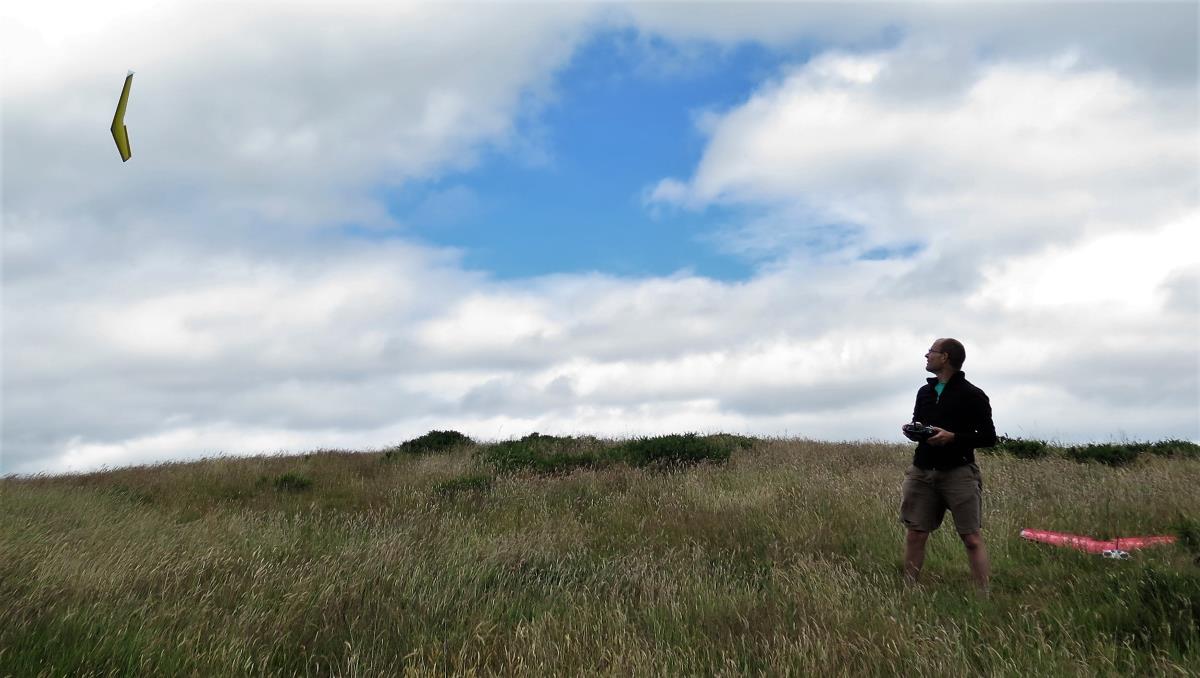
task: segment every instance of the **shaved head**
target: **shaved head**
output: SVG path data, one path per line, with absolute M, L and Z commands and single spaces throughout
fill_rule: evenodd
M 962 343 L 955 339 L 951 338 L 942 338 L 935 342 L 939 349 L 947 354 L 949 362 L 957 370 L 961 369 L 966 357 L 965 348 Z

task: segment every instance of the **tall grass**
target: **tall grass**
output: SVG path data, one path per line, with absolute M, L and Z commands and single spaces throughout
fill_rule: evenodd
M 1200 519 L 1200 458 L 1146 454 L 1124 466 L 1079 463 L 1055 454 L 1027 460 L 1006 454 L 983 457 L 985 533 L 994 573 L 991 597 L 974 595 L 960 542 L 946 529 L 932 536 L 922 585 L 906 587 L 900 569 L 899 487 L 911 446 L 762 440 L 738 445 L 725 462 L 640 468 L 625 462 L 553 473 L 499 472 L 481 450 L 458 444 L 436 454 L 318 452 L 296 457 L 225 458 L 75 476 L 0 480 L 0 675 L 374 675 L 437 674 L 804 675 L 1071 675 L 1200 673 L 1200 569 L 1184 544 L 1140 551 L 1124 562 L 1026 542 L 1017 533 L 1027 526 L 1104 536 L 1158 534 Z

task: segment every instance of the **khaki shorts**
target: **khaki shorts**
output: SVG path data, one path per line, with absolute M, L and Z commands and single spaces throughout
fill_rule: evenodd
M 978 466 L 972 463 L 944 471 L 922 469 L 911 465 L 906 473 L 902 488 L 901 521 L 908 529 L 928 532 L 932 532 L 941 525 L 946 509 L 950 509 L 958 534 L 972 534 L 982 529 L 982 476 Z

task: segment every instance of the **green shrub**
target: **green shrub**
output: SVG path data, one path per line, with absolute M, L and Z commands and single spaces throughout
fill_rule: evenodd
M 568 472 L 574 469 L 598 466 L 605 461 L 602 450 L 597 449 L 593 438 L 578 439 L 570 437 L 546 436 L 535 432 L 518 440 L 506 441 L 483 447 L 479 454 L 482 460 L 502 472 L 513 472 L 527 470 L 543 473 L 553 473 Z
M 460 477 L 437 483 L 434 487 L 434 494 L 442 498 L 448 498 L 462 493 L 479 494 L 486 493 L 492 489 L 494 482 L 491 476 L 480 474 L 474 474 Z
M 383 458 L 387 460 L 397 458 L 401 455 L 411 455 L 444 452 L 457 447 L 473 445 L 474 441 L 465 435 L 453 430 L 445 431 L 434 430 L 424 435 L 383 451 Z
M 617 458 L 633 466 L 671 466 L 693 464 L 701 462 L 715 462 L 722 463 L 728 460 L 736 443 L 728 438 L 712 437 L 702 438 L 693 433 L 687 434 L 675 434 L 631 440 L 620 445 L 615 452 Z
M 1114 466 L 1120 466 L 1127 465 L 1135 461 L 1142 451 L 1143 446 L 1136 444 L 1122 444 L 1104 443 L 1070 447 L 1065 450 L 1066 456 L 1079 462 L 1096 462 Z
M 732 449 L 748 450 L 754 447 L 760 440 L 756 437 L 737 434 L 720 433 L 707 436 L 704 438 L 715 443 L 727 445 Z
M 996 452 L 1007 453 L 1019 458 L 1028 459 L 1035 459 L 1042 458 L 1048 455 L 1050 450 L 1049 446 L 1046 442 L 1034 439 L 1021 439 L 999 436 L 997 445 L 992 448 Z
M 1192 458 L 1200 457 L 1200 445 L 1189 441 L 1176 439 L 1169 439 L 1153 443 L 1149 446 L 1147 451 L 1157 455 L 1171 457 L 1176 456 Z
M 274 478 L 273 485 L 277 491 L 290 492 L 301 492 L 309 490 L 313 486 L 313 481 L 308 477 L 300 473 L 292 472 L 286 472 Z
M 1122 466 L 1133 462 L 1143 453 L 1150 453 L 1161 456 L 1172 457 L 1200 458 L 1200 445 L 1186 440 L 1170 439 L 1152 443 L 1137 441 L 1132 442 L 1079 445 L 1060 449 L 1062 455 L 1079 462 L 1096 462 L 1116 466 Z M 1022 459 L 1034 459 L 1043 458 L 1056 452 L 1056 448 L 1045 441 L 1033 439 L 1019 439 L 1003 435 L 998 437 L 998 443 L 992 448 L 985 448 L 983 452 L 1005 453 Z
M 735 448 L 745 449 L 753 445 L 755 439 L 725 434 L 702 437 L 692 433 L 640 438 L 609 446 L 592 437 L 571 437 L 549 436 L 534 433 L 519 440 L 507 441 L 484 447 L 479 454 L 482 460 L 502 472 L 528 470 L 540 473 L 554 473 L 567 472 L 579 468 L 599 468 L 615 463 L 624 463 L 637 467 L 671 467 L 706 462 L 722 463 L 728 460 Z

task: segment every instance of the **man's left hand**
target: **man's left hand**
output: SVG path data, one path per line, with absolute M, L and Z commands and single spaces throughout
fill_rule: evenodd
M 926 440 L 928 443 L 935 446 L 943 446 L 952 443 L 955 438 L 955 434 L 951 432 L 936 426 L 931 427 L 935 430 L 935 434 Z

